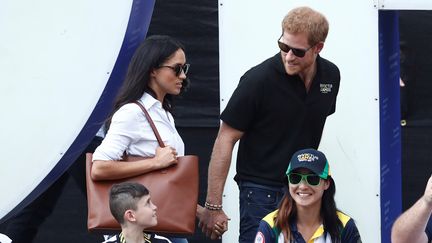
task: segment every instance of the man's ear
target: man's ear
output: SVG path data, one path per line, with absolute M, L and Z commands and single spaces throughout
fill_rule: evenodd
M 136 220 L 133 210 L 129 210 L 131 209 L 127 210 L 126 209 L 124 216 L 125 221 L 133 222 L 137 221 Z
M 317 44 L 316 45 L 316 49 L 315 53 L 318 54 L 320 53 L 324 46 L 324 42 L 320 41 L 322 42 L 320 42 Z

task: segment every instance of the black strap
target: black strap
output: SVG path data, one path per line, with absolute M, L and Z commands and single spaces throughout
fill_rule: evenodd
M 153 121 L 148 113 L 148 111 L 146 109 L 140 102 L 136 101 L 134 103 L 138 105 L 144 113 L 155 135 L 158 141 L 160 147 L 165 147 L 165 146 L 156 127 Z

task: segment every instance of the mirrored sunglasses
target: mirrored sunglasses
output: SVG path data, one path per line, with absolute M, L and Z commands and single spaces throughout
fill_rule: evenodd
M 308 184 L 312 186 L 318 186 L 320 183 L 321 179 L 318 175 L 314 174 L 303 174 L 295 173 L 291 173 L 289 174 L 288 175 L 288 179 L 289 183 L 295 185 L 299 184 L 302 180 L 306 182 Z
M 191 65 L 187 63 L 183 65 L 181 64 L 177 64 L 174 66 L 169 66 L 165 65 L 163 66 L 159 66 L 159 68 L 165 67 L 168 68 L 172 69 L 175 73 L 175 74 L 177 77 L 181 75 L 182 72 L 186 75 L 188 72 L 190 66 Z
M 278 45 L 281 51 L 287 53 L 291 50 L 294 55 L 298 57 L 304 57 L 307 51 L 311 49 L 313 46 L 310 47 L 306 49 L 302 49 L 290 47 L 290 46 L 284 43 L 279 40 L 278 41 Z

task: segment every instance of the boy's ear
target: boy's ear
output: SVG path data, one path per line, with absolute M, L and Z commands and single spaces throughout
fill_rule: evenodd
M 124 216 L 125 221 L 133 222 L 137 221 L 136 220 L 133 210 L 129 210 L 131 209 L 127 210 L 126 209 Z

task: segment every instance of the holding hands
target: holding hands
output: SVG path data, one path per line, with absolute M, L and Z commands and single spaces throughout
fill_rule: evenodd
M 211 210 L 205 207 L 197 205 L 197 216 L 199 220 L 199 226 L 202 230 L 202 232 L 206 234 L 206 236 L 212 239 L 212 240 L 217 239 L 221 239 L 221 237 L 228 229 L 228 221 L 230 220 L 221 208 L 216 210 Z

